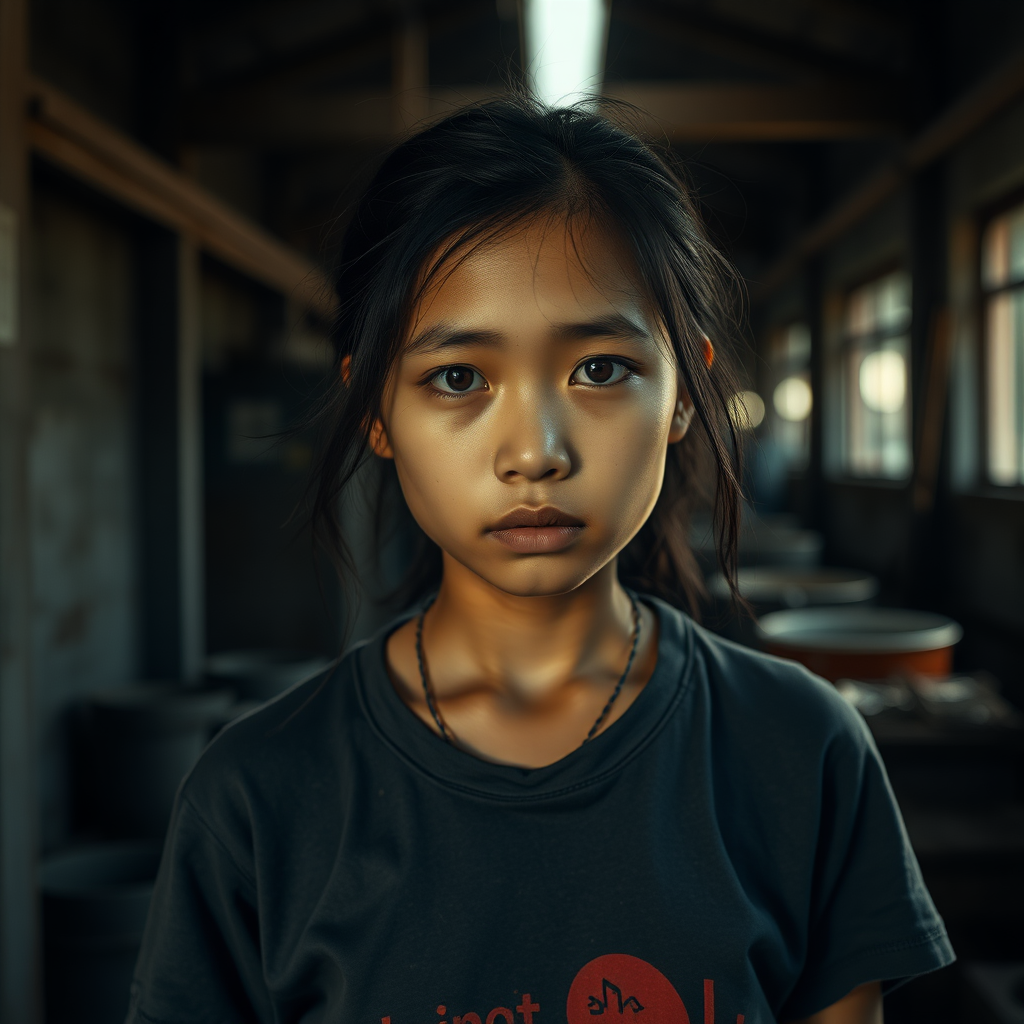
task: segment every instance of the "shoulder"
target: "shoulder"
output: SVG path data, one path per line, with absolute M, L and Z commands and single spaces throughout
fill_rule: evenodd
M 294 686 L 276 698 L 231 722 L 216 735 L 182 783 L 178 798 L 219 834 L 251 831 L 254 817 L 275 817 L 302 804 L 308 791 L 321 788 L 325 779 L 338 778 L 339 768 L 351 747 L 353 732 L 360 728 L 361 710 L 354 682 L 361 645 L 318 677 Z
M 739 735 L 743 742 L 756 749 L 772 749 L 776 755 L 801 752 L 806 756 L 823 756 L 834 746 L 864 753 L 872 748 L 871 736 L 860 714 L 846 702 L 833 685 L 796 662 L 766 654 L 725 639 L 700 626 L 682 612 L 658 602 L 663 622 L 668 616 L 675 620 L 670 626 L 688 649 L 690 684 L 717 728 Z

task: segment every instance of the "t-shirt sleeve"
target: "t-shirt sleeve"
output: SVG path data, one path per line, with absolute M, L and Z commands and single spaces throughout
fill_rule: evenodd
M 127 1024 L 246 1024 L 271 1020 L 270 1003 L 263 981 L 254 883 L 238 865 L 228 850 L 190 802 L 179 794 L 155 887 L 133 982 Z
M 955 959 L 942 922 L 927 891 L 877 749 L 863 720 L 852 709 L 846 717 L 848 727 L 834 737 L 825 754 L 819 845 L 816 858 L 807 957 L 803 970 L 778 1019 L 783 1021 L 804 1018 L 836 1002 L 859 985 L 880 979 L 885 993 L 910 978 L 946 966 Z

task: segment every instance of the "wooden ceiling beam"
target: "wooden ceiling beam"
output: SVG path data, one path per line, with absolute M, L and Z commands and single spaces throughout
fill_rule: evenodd
M 28 126 L 29 145 L 36 154 L 129 208 L 173 230 L 191 235 L 202 248 L 235 268 L 322 315 L 329 316 L 334 309 L 334 294 L 325 276 L 311 261 L 244 217 L 183 174 L 40 79 L 31 78 L 28 89 L 30 116 Z
M 612 17 L 701 50 L 706 50 L 745 66 L 801 80 L 835 82 L 863 81 L 870 84 L 893 83 L 893 76 L 887 68 L 840 53 L 822 50 L 794 40 L 765 33 L 725 19 L 663 0 L 621 0 L 612 7 Z
M 753 301 L 763 301 L 794 276 L 806 260 L 836 241 L 903 186 L 913 174 L 923 169 L 969 137 L 1009 103 L 1024 94 L 1024 49 L 1018 49 L 994 71 L 955 102 L 923 131 L 900 148 L 899 152 L 882 164 L 828 213 L 804 232 L 793 245 L 778 257 L 752 289 Z
M 901 113 L 885 90 L 844 87 L 805 88 L 780 85 L 663 82 L 659 83 L 607 83 L 605 97 L 638 107 L 649 131 L 674 141 L 786 141 L 867 137 L 899 131 Z M 328 95 L 292 96 L 270 91 L 244 102 L 210 103 L 197 110 L 182 128 L 188 143 L 290 148 L 369 143 L 387 144 L 394 141 L 392 93 L 378 89 Z M 438 117 L 462 105 L 500 95 L 500 91 L 468 86 L 460 89 L 427 90 L 425 107 L 428 119 Z
M 395 32 L 403 29 L 387 7 L 377 6 L 367 18 L 319 41 L 313 46 L 288 55 L 271 63 L 260 65 L 232 80 L 201 89 L 184 100 L 185 117 L 210 102 L 229 101 L 244 103 L 260 98 L 269 91 L 285 90 L 334 73 L 353 71 L 394 54 Z M 451 30 L 493 11 L 493 0 L 455 0 L 433 10 L 426 8 L 422 14 L 422 25 L 428 35 Z
M 829 140 L 869 137 L 897 133 L 901 128 L 902 112 L 897 101 L 884 90 L 845 86 L 821 87 L 814 90 L 798 86 L 739 83 L 632 83 L 607 83 L 604 93 L 606 98 L 625 102 L 643 112 L 650 132 L 665 135 L 672 142 Z

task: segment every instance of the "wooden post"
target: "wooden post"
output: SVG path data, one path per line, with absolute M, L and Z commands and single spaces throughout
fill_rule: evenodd
M 202 453 L 201 259 L 199 248 L 192 237 L 178 236 L 178 288 L 179 329 L 178 336 L 179 513 L 181 604 L 181 677 L 194 682 L 201 679 L 205 652 L 205 601 L 204 500 Z
M 35 739 L 31 653 L 31 583 L 28 451 L 31 421 L 26 260 L 30 197 L 25 121 L 25 83 L 28 48 L 28 5 L 26 0 L 0 0 L 0 1020 L 36 1024 L 42 1020 L 39 908 L 36 880 L 38 802 L 35 784 Z
M 392 78 L 394 111 L 393 126 L 395 132 L 401 134 L 419 125 L 428 115 L 428 34 L 424 23 L 410 12 L 398 23 L 395 33 L 392 60 Z
M 204 592 L 199 311 L 200 269 L 198 249 L 190 238 L 148 224 L 140 230 L 138 269 L 137 377 L 138 459 L 140 548 L 141 672 L 147 678 L 194 680 L 200 675 L 204 650 Z
M 911 180 L 910 269 L 913 283 L 910 337 L 910 394 L 914 451 L 913 479 L 908 495 L 906 561 L 906 589 L 910 599 L 925 607 L 942 607 L 946 596 L 946 560 L 941 553 L 942 520 L 946 513 L 944 493 L 948 486 L 948 467 L 942 466 L 947 400 L 944 375 L 948 367 L 947 282 L 948 263 L 947 224 L 944 214 L 945 164 L 940 161 L 920 172 Z

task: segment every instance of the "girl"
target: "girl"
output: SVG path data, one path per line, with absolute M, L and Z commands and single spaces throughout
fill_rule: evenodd
M 882 988 L 949 963 L 953 956 L 911 852 L 881 764 L 864 725 L 829 685 L 795 665 L 718 640 L 662 598 L 696 593 L 700 583 L 684 538 L 697 452 L 715 465 L 718 536 L 726 571 L 734 570 L 739 496 L 722 351 L 730 330 L 726 266 L 704 236 L 679 179 L 643 142 L 594 113 L 504 101 L 461 111 L 401 144 L 381 167 L 350 223 L 339 274 L 338 365 L 313 510 L 325 541 L 347 556 L 334 514 L 339 491 L 368 456 L 394 476 L 425 543 L 413 564 L 417 598 L 407 615 L 349 653 L 329 678 L 300 685 L 222 732 L 180 789 L 134 985 L 130 1023 L 327 1022 L 334 1024 L 582 1024 L 589 1021 L 864 1024 L 880 1021 Z

